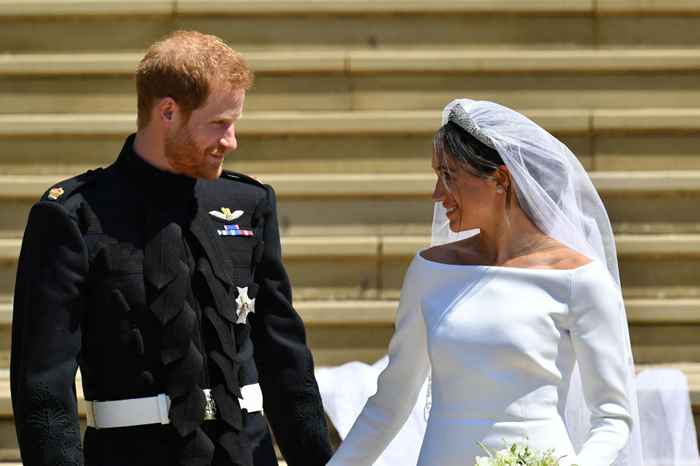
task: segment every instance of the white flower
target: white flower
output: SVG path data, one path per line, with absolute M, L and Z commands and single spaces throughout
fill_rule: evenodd
M 559 460 L 554 453 L 554 449 L 550 449 L 543 452 L 534 449 L 523 443 L 514 443 L 509 446 L 504 442 L 505 449 L 496 451 L 491 449 L 480 443 L 481 447 L 490 457 L 476 457 L 474 466 L 559 466 Z
M 490 457 L 477 457 L 475 458 L 476 462 L 474 466 L 490 466 L 493 464 Z

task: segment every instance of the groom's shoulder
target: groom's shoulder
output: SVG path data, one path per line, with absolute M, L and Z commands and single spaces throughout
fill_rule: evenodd
M 88 170 L 78 175 L 65 179 L 54 184 L 42 194 L 38 202 L 41 203 L 49 203 L 62 205 L 66 209 L 70 210 L 78 204 L 85 190 L 97 183 L 100 178 L 103 177 L 106 171 L 101 168 Z
M 223 170 L 221 175 L 218 180 L 230 188 L 246 188 L 254 190 L 265 190 L 266 185 L 258 179 L 248 175 L 239 172 L 228 170 Z
M 238 172 L 230 170 L 223 170 L 220 179 L 237 182 L 260 187 L 264 187 L 264 184 L 258 179 L 248 175 Z
M 223 170 L 219 178 L 213 182 L 212 188 L 219 192 L 241 195 L 256 198 L 268 198 L 273 191 L 271 186 L 262 182 L 258 179 L 248 175 L 239 172 L 228 170 Z
M 89 170 L 78 175 L 56 182 L 47 189 L 34 204 L 30 211 L 26 231 L 35 230 L 46 231 L 48 235 L 54 235 L 55 231 L 57 218 L 67 218 L 74 222 L 79 222 L 81 208 L 91 196 L 85 193 L 94 187 L 102 177 L 105 169 L 99 168 L 93 170 Z

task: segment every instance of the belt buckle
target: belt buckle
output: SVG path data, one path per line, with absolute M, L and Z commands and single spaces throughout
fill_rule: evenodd
M 204 419 L 205 421 L 212 420 L 216 420 L 217 409 L 215 401 L 212 395 L 210 389 L 204 389 L 203 392 L 205 396 L 205 412 Z
M 90 401 L 86 400 L 87 425 L 94 428 L 98 429 L 99 428 L 97 424 L 96 415 L 95 405 L 94 401 Z

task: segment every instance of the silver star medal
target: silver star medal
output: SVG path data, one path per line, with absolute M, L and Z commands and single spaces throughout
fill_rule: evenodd
M 255 299 L 251 299 L 248 295 L 248 287 L 236 287 L 238 291 L 238 297 L 236 298 L 237 310 L 236 309 L 237 317 L 236 324 L 245 324 L 247 321 L 248 314 L 255 312 Z

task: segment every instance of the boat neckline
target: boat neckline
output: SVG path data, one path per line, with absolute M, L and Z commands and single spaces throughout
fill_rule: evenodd
M 427 259 L 421 254 L 428 249 L 422 249 L 417 252 L 416 256 L 427 263 L 432 265 L 459 268 L 479 268 L 483 269 L 506 270 L 523 271 L 546 272 L 575 272 L 589 267 L 598 262 L 597 260 L 592 260 L 585 264 L 575 268 L 565 269 L 543 268 L 511 267 L 513 266 L 484 265 L 482 264 L 454 264 L 439 262 Z

